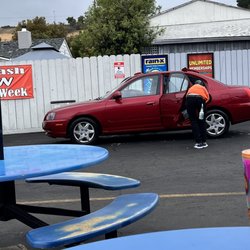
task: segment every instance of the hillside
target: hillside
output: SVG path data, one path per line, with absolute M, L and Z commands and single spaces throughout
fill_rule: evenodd
M 0 39 L 2 42 L 5 41 L 11 41 L 12 39 L 12 33 L 14 32 L 15 28 L 0 28 Z
M 15 31 L 15 27 L 5 28 L 0 27 L 0 41 L 2 42 L 6 41 L 10 41 L 12 40 L 13 32 Z M 78 35 L 80 31 L 72 31 L 67 34 L 67 37 L 72 37 Z

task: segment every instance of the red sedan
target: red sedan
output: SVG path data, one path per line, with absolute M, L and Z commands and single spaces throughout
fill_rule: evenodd
M 94 144 L 100 135 L 105 135 L 154 131 L 164 131 L 186 129 L 191 129 L 190 121 L 184 118 L 181 111 L 184 109 L 184 98 L 188 88 L 198 79 L 204 82 L 213 100 L 208 105 L 208 110 L 206 118 L 208 136 L 217 138 L 228 132 L 230 124 L 234 124 L 250 120 L 250 88 L 243 86 L 229 86 L 199 73 L 185 68 L 180 71 L 156 72 L 144 74 L 138 73 L 133 76 L 126 79 L 116 88 L 104 96 L 91 101 L 84 102 L 54 109 L 50 111 L 45 115 L 43 123 L 43 128 L 48 136 L 71 138 L 72 142 L 83 144 Z

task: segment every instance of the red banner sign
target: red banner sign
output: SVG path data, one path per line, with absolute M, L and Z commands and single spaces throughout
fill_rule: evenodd
M 213 54 L 211 53 L 205 53 L 201 54 L 188 54 L 188 68 L 191 69 L 198 71 L 198 72 L 207 76 L 212 77 L 214 76 L 213 71 L 214 73 L 213 66 Z
M 26 99 L 33 98 L 33 91 L 32 70 L 32 65 L 12 65 L 8 66 L 0 66 L 0 96 L 1 100 L 5 100 Z

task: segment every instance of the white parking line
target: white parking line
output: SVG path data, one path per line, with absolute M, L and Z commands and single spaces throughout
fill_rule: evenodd
M 196 197 L 209 197 L 214 196 L 212 197 L 217 196 L 234 196 L 245 195 L 245 193 L 243 192 L 224 192 L 220 193 L 201 193 L 185 194 L 166 194 L 160 195 L 160 198 L 179 198 Z
M 240 196 L 245 195 L 245 192 L 223 192 L 219 193 L 200 193 L 180 194 L 163 194 L 159 195 L 161 199 L 172 198 L 180 198 L 199 197 L 207 197 L 226 196 Z M 61 199 L 59 200 L 50 200 L 36 201 L 32 201 L 18 202 L 21 204 L 31 205 L 32 204 L 44 204 L 63 203 L 69 203 L 80 202 L 80 199 Z M 116 197 L 101 197 L 99 198 L 92 198 L 89 200 L 94 201 L 101 201 L 112 200 Z

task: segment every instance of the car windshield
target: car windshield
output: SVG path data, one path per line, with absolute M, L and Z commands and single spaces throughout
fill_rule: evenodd
M 110 91 L 106 92 L 107 93 L 103 96 L 97 98 L 94 100 L 99 100 L 107 98 L 109 96 L 117 90 L 117 88 L 118 88 L 125 82 L 131 78 L 131 77 L 132 76 L 128 77 L 122 80 L 122 82 L 120 84 Z

